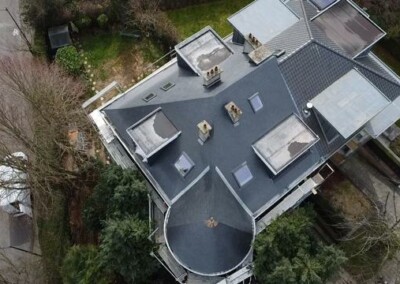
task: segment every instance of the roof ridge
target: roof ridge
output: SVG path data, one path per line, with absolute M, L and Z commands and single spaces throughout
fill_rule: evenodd
M 387 78 L 375 70 L 353 59 L 348 57 L 333 49 L 327 46 L 319 41 L 315 39 L 311 40 L 316 44 L 326 49 L 347 60 L 368 71 L 373 73 L 373 74 L 396 86 L 396 87 L 400 88 L 400 84 L 397 83 Z
M 310 40 L 314 40 L 313 35 L 310 28 L 307 16 L 304 5 L 304 0 L 300 0 L 301 7 L 303 14 L 303 19 L 304 19 L 307 30 Z

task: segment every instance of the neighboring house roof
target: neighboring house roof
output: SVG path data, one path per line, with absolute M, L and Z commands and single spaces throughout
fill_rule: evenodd
M 176 46 L 178 58 L 104 107 L 102 112 L 120 140 L 169 206 L 165 235 L 171 251 L 182 265 L 198 274 L 217 275 L 234 269 L 246 256 L 252 238 L 250 217 L 255 218 L 272 206 L 323 163 L 363 128 L 368 122 L 390 106 L 400 93 L 399 80 L 390 70 L 369 53 L 368 46 L 360 45 L 366 56 L 354 58 L 354 50 L 346 49 L 311 19 L 320 13 L 313 2 L 292 0 L 286 3 L 276 0 L 257 0 L 228 19 L 240 33 L 252 33 L 264 44 L 257 48 L 269 51 L 269 57 L 262 58 L 257 66 L 248 62 L 252 55 L 243 54 L 243 47 L 228 40 L 224 42 L 208 27 Z M 217 63 L 223 80 L 208 89 L 203 86 L 205 71 Z M 204 143 L 199 140 L 197 125 L 205 119 L 213 128 L 211 138 Z M 232 101 L 240 110 L 241 117 L 238 123 L 233 124 L 226 108 Z M 354 8 L 351 2 L 342 0 L 337 3 L 318 1 L 320 5 L 330 5 L 317 19 L 338 5 Z M 262 16 L 272 11 L 286 18 L 280 23 L 272 23 Z M 342 116 L 332 116 L 326 103 L 327 98 Z M 209 229 L 206 225 L 215 221 L 224 226 Z M 378 119 L 379 128 L 392 121 Z M 337 92 L 351 92 L 349 97 L 337 96 Z M 344 125 L 344 119 L 354 119 L 358 121 Z M 244 220 L 240 227 L 236 226 L 235 219 Z M 264 26 L 271 25 L 269 33 L 264 33 Z M 222 214 L 231 211 L 231 217 Z M 310 101 L 316 106 L 309 109 Z M 275 50 L 284 50 L 285 54 L 279 53 Z M 225 225 L 231 226 L 229 233 Z M 158 121 L 154 114 L 161 116 Z

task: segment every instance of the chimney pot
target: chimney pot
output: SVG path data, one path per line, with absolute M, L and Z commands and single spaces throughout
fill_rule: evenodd
M 203 143 L 207 141 L 211 136 L 211 132 L 213 128 L 212 127 L 206 120 L 204 120 L 197 125 L 198 129 L 199 138 Z

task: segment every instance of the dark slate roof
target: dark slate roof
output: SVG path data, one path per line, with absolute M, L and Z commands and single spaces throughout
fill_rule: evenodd
M 211 97 L 198 98 L 195 94 L 195 99 L 146 105 L 135 106 L 133 101 L 143 102 L 139 96 L 125 96 L 104 109 L 107 116 L 125 143 L 134 151 L 134 144 L 125 131 L 128 127 L 138 121 L 156 108 L 161 107 L 163 112 L 182 133 L 177 139 L 157 154 L 148 164 L 143 164 L 152 175 L 171 201 L 195 178 L 208 166 L 218 166 L 234 189 L 246 205 L 252 212 L 256 212 L 264 205 L 275 201 L 287 192 L 289 186 L 296 178 L 319 162 L 321 153 L 314 150 L 315 146 L 295 161 L 281 174 L 274 176 L 255 154 L 251 146 L 252 144 L 286 118 L 297 111 L 286 85 L 280 73 L 276 59 L 272 58 L 257 68 L 252 67 L 252 71 L 236 82 L 224 82 L 214 90 L 222 90 Z M 246 161 L 254 177 L 248 184 L 240 188 L 231 172 Z M 202 146 L 197 142 L 198 138 L 196 124 L 205 119 L 214 126 L 213 137 Z M 183 151 L 192 159 L 195 165 L 186 177 L 182 178 L 173 165 Z M 223 106 L 232 100 L 244 111 L 239 126 L 234 127 Z M 247 99 L 258 91 L 264 106 L 260 111 L 254 113 Z M 172 96 L 176 93 L 167 93 L 158 96 Z M 225 89 L 221 89 L 224 84 L 228 85 Z M 242 56 L 240 53 L 232 56 Z M 178 85 L 183 83 L 175 81 Z
M 199 274 L 224 274 L 238 266 L 246 257 L 250 251 L 255 231 L 254 221 L 230 191 L 215 168 L 211 168 L 180 198 L 174 203 L 167 214 L 166 224 L 166 233 L 168 246 L 179 262 L 187 268 Z

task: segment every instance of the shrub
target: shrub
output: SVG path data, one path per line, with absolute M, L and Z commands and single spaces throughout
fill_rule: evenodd
M 56 55 L 56 63 L 58 64 L 66 71 L 70 74 L 76 76 L 80 74 L 81 74 L 82 68 L 82 62 L 78 52 L 77 51 L 75 47 L 71 46 L 69 46 L 58 49 Z
M 103 14 L 102 14 L 97 17 L 97 22 L 99 27 L 104 29 L 105 28 L 106 28 L 108 23 L 108 19 L 107 15 Z
M 86 246 L 76 245 L 70 248 L 67 254 L 64 259 L 63 264 L 61 271 L 63 279 L 63 283 L 68 284 L 87 284 L 92 283 L 105 284 L 110 282 L 102 271 L 103 271 L 100 265 L 98 249 L 94 246 L 90 245 Z

